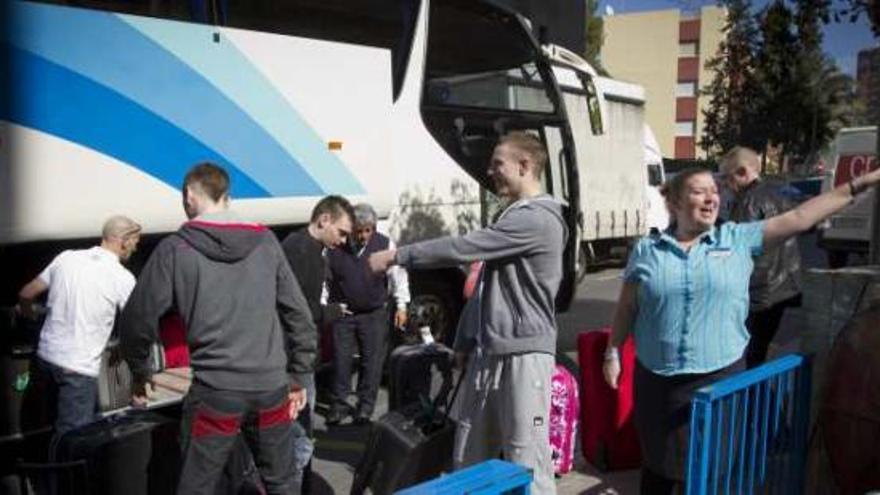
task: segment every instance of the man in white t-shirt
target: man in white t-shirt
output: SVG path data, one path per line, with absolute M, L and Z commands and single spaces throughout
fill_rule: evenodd
M 121 311 L 135 284 L 135 277 L 120 263 L 127 260 L 136 249 L 140 238 L 141 226 L 126 216 L 112 216 L 103 225 L 101 245 L 81 250 L 68 250 L 61 253 L 34 279 L 23 287 L 19 293 L 18 311 L 25 316 L 33 316 L 33 301 L 48 289 L 47 313 L 41 330 L 37 354 L 40 371 L 45 375 L 53 395 L 57 395 L 56 434 L 60 435 L 93 420 L 97 398 L 97 381 L 102 353 L 111 334 L 117 311 Z

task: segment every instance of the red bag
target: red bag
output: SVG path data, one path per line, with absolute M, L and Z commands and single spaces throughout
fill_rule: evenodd
M 176 313 L 169 313 L 160 319 L 159 332 L 165 356 L 165 368 L 178 368 L 190 366 L 190 357 L 186 339 L 186 334 L 185 325 L 181 317 Z
M 584 332 L 578 335 L 578 358 L 582 376 L 581 403 L 581 417 L 582 447 L 584 458 L 602 471 L 640 467 L 641 461 L 640 444 L 634 421 L 633 383 L 635 360 L 635 351 L 633 339 L 628 338 L 620 350 L 622 371 L 619 378 L 617 390 L 612 389 L 604 380 L 602 369 L 605 351 L 611 330 L 606 328 L 599 330 Z
M 566 474 L 572 470 L 574 462 L 574 455 L 577 427 L 579 418 L 580 404 L 577 379 L 564 366 L 557 364 L 552 379 L 549 430 L 552 458 L 556 475 Z

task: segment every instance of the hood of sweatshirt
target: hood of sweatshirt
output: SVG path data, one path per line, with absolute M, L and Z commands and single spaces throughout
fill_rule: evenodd
M 563 205 L 558 199 L 548 194 L 541 194 L 541 195 L 529 198 L 519 200 L 513 203 L 499 215 L 498 219 L 509 211 L 521 207 L 528 207 L 539 208 L 550 213 L 559 220 L 564 229 L 564 235 L 567 242 L 568 236 L 568 230 L 566 221 L 563 215 Z
M 178 233 L 188 244 L 208 258 L 219 262 L 233 263 L 246 258 L 263 240 L 268 231 L 266 227 L 259 224 L 249 223 L 240 221 L 230 212 L 201 216 L 182 225 Z

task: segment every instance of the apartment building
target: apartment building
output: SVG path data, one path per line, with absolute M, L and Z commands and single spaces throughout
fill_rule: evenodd
M 680 159 L 705 158 L 705 153 L 698 147 L 703 125 L 703 111 L 708 105 L 708 97 L 700 96 L 700 90 L 711 83 L 712 72 L 706 68 L 706 63 L 715 56 L 721 39 L 726 13 L 725 9 L 714 6 L 705 6 L 695 15 L 686 15 L 675 9 L 610 15 L 604 18 L 605 38 L 601 55 L 602 63 L 614 78 L 639 84 L 646 89 L 646 121 L 652 127 L 664 157 Z

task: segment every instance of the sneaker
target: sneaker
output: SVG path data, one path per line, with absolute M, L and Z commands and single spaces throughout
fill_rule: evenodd
M 358 425 L 362 425 L 367 424 L 371 422 L 371 414 L 362 409 L 358 409 L 353 417 L 353 423 Z
M 332 408 L 328 413 L 325 418 L 325 423 L 329 426 L 335 426 L 340 424 L 347 414 L 342 410 L 338 408 Z

